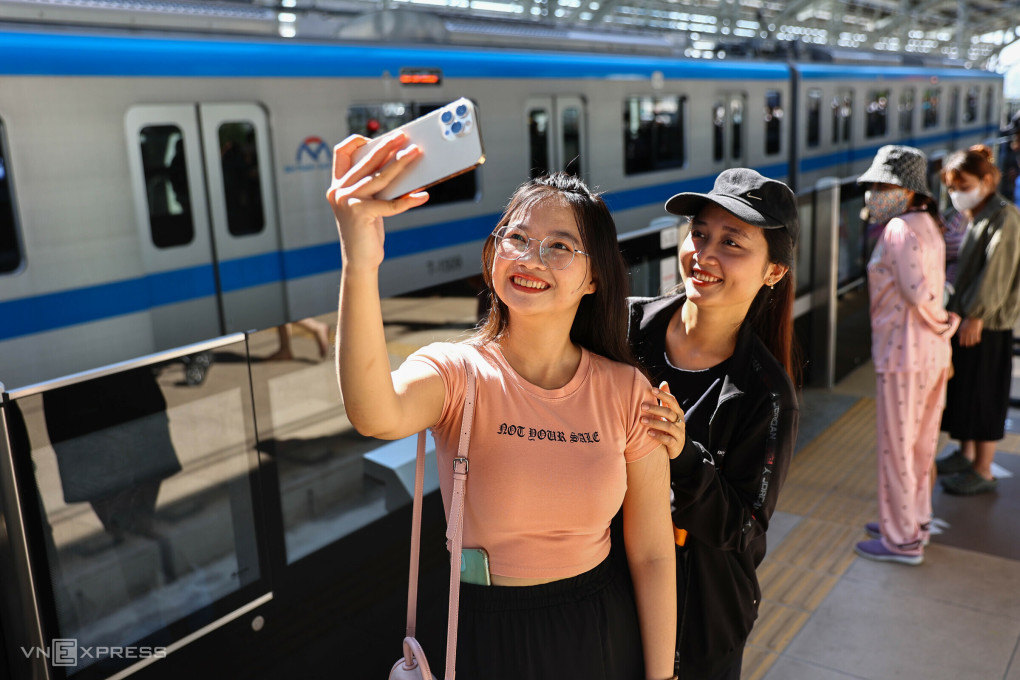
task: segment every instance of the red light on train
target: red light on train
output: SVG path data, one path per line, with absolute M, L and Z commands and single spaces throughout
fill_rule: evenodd
M 437 69 L 412 68 L 405 68 L 400 71 L 399 78 L 399 82 L 404 85 L 439 85 L 442 81 L 442 77 L 441 70 Z

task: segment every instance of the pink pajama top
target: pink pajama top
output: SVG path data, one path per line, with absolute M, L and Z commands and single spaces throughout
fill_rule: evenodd
M 950 338 L 955 328 L 951 323 L 943 302 L 945 279 L 945 242 L 935 221 L 928 213 L 918 211 L 905 213 L 887 223 L 867 267 L 870 298 L 870 311 L 872 334 L 872 356 L 876 372 L 911 372 L 942 369 L 949 365 L 951 356 Z

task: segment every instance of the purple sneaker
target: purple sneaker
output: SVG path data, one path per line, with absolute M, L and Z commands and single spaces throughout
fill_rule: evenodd
M 873 539 L 857 543 L 855 550 L 858 555 L 871 560 L 889 562 L 896 562 L 909 565 L 920 565 L 923 561 L 923 554 L 918 554 L 914 555 L 910 554 L 896 553 L 886 548 L 880 539 Z
M 879 522 L 868 522 L 865 526 L 865 533 L 871 538 L 876 539 L 880 539 L 882 536 Z M 922 546 L 926 546 L 929 545 L 930 539 L 929 528 L 931 524 L 927 523 L 921 526 L 922 540 Z

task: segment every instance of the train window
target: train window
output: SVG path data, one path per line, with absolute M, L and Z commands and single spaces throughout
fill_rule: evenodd
M 889 90 L 873 90 L 869 92 L 866 113 L 866 117 L 865 134 L 867 138 L 882 137 L 886 136 L 887 130 L 887 114 L 889 94 Z
M 561 108 L 560 130 L 563 146 L 563 171 L 581 177 L 581 110 L 579 106 L 569 105 Z
M 533 179 L 547 172 L 550 164 L 549 154 L 550 114 L 546 108 L 532 108 L 527 112 L 530 156 L 529 165 L 529 176 Z
M 915 94 L 915 88 L 906 88 L 901 92 L 899 106 L 899 125 L 900 133 L 907 135 L 912 134 L 913 130 L 913 117 Z
M 713 127 L 714 131 L 713 142 L 713 158 L 716 162 L 724 160 L 724 153 L 725 126 L 727 117 L 725 105 L 721 102 L 717 102 L 713 107 Z
M 832 144 L 850 141 L 853 109 L 853 99 L 852 92 L 848 91 L 842 91 L 833 98 L 831 106 L 832 110 Z
M 985 110 L 985 124 L 990 125 L 995 123 L 995 119 L 994 100 L 995 96 L 993 87 L 988 87 L 986 91 Z
M 184 141 L 181 129 L 174 125 L 145 126 L 140 132 L 140 142 L 152 240 L 158 248 L 168 248 L 188 244 L 193 240 L 195 233 L 190 197 L 190 190 L 185 162 Z
M 963 121 L 965 123 L 974 123 L 978 118 L 979 96 L 979 88 L 975 86 L 967 89 Z
M 624 100 L 624 128 L 625 174 L 633 174 L 680 167 L 685 163 L 684 119 L 686 106 L 686 98 L 677 96 L 635 96 Z
M 822 92 L 821 89 L 813 88 L 807 91 L 807 136 L 806 143 L 809 148 L 814 148 L 819 146 L 820 142 L 820 136 Z
M 732 129 L 732 142 L 731 157 L 734 159 L 741 159 L 743 154 L 742 143 L 742 127 L 744 106 L 743 100 L 737 97 L 732 97 L 730 104 L 730 110 Z
M 941 88 L 936 87 L 925 89 L 922 101 L 922 128 L 927 129 L 938 126 L 938 116 L 939 102 L 941 95 Z
M 0 273 L 8 273 L 17 270 L 22 261 L 21 251 L 17 234 L 16 214 L 12 181 L 3 123 L 0 120 Z
M 359 134 L 374 138 L 386 133 L 414 119 L 427 114 L 443 106 L 448 102 L 436 103 L 406 102 L 389 102 L 380 104 L 351 106 L 347 113 L 349 134 Z M 428 206 L 454 202 L 474 200 L 477 195 L 477 170 L 472 170 L 445 181 L 430 188 Z
M 781 100 L 781 92 L 774 90 L 770 90 L 766 92 L 764 119 L 765 123 L 765 155 L 773 155 L 779 153 L 781 149 L 781 124 L 784 115 Z
M 248 122 L 229 122 L 219 125 L 218 136 L 229 232 L 235 236 L 251 235 L 262 232 L 265 227 L 264 211 L 254 124 Z
M 954 87 L 950 89 L 948 123 L 950 127 L 955 127 L 959 120 L 960 91 L 958 87 Z

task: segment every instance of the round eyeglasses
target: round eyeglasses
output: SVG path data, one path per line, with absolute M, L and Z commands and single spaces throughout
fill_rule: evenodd
M 576 254 L 588 256 L 585 252 L 577 249 L 574 241 L 568 237 L 560 235 L 550 235 L 543 239 L 532 238 L 521 228 L 510 226 L 504 226 L 493 232 L 495 239 L 495 252 L 500 258 L 513 261 L 520 259 L 528 252 L 532 241 L 539 241 L 539 256 L 541 261 L 548 269 L 561 270 L 570 266 Z

